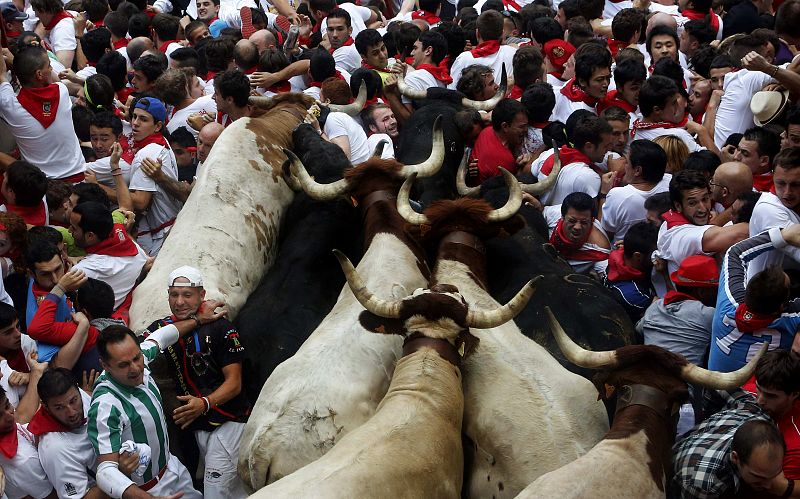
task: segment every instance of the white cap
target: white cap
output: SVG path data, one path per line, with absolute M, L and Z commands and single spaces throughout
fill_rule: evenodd
M 182 266 L 170 272 L 168 279 L 168 287 L 203 287 L 203 276 L 199 270 L 190 266 Z M 184 283 L 182 282 L 174 283 L 177 278 L 186 278 L 189 282 Z

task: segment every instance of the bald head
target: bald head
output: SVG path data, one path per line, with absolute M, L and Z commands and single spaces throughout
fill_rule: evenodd
M 259 54 L 262 54 L 267 48 L 276 46 L 276 39 L 273 33 L 265 29 L 257 31 L 250 36 L 249 41 L 253 43 L 256 47 Z
M 673 16 L 663 12 L 657 12 L 650 17 L 647 24 L 646 33 L 648 36 L 653 27 L 661 25 L 670 27 L 672 29 L 677 31 L 677 21 Z
M 716 170 L 713 176 L 712 195 L 713 199 L 727 208 L 731 206 L 740 194 L 753 190 L 753 178 L 752 173 L 749 167 L 743 163 L 739 162 L 728 162 L 720 165 Z
M 198 159 L 201 163 L 205 161 L 213 146 L 220 135 L 224 130 L 224 126 L 216 122 L 212 122 L 205 125 L 199 133 L 198 140 Z
M 241 70 L 245 71 L 257 66 L 259 58 L 259 52 L 255 44 L 251 40 L 243 39 L 236 43 L 234 50 L 234 62 Z
M 146 37 L 139 37 L 131 39 L 126 48 L 128 56 L 132 65 L 144 52 L 145 52 L 154 48 L 154 45 L 151 39 Z

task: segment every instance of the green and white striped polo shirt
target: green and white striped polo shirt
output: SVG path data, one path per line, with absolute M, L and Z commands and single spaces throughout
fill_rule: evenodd
M 88 436 L 96 453 L 100 455 L 119 452 L 123 442 L 128 440 L 149 445 L 152 452 L 151 463 L 141 478 L 135 475 L 130 478 L 138 485 L 145 483 L 158 475 L 159 471 L 165 467 L 169 458 L 169 442 L 161 395 L 147 367 L 145 367 L 142 385 L 131 387 L 118 383 L 104 371 L 96 382 L 88 415 Z M 147 366 L 160 352 L 157 343 L 146 340 L 140 346 Z

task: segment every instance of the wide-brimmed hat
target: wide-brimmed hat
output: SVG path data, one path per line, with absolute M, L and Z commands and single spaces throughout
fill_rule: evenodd
M 756 125 L 761 126 L 768 124 L 780 116 L 786 107 L 789 100 L 789 90 L 781 91 L 760 91 L 754 94 L 750 103 L 750 109 L 754 116 L 754 121 Z
M 719 275 L 716 260 L 712 257 L 701 255 L 694 255 L 686 258 L 682 261 L 678 269 L 670 275 L 672 282 L 679 286 L 692 287 L 717 287 Z

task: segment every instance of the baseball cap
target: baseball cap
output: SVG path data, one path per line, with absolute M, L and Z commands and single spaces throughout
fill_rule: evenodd
M 672 281 L 677 285 L 689 287 L 717 287 L 719 274 L 716 261 L 714 258 L 702 255 L 694 255 L 686 258 L 682 261 L 678 269 L 670 275 Z
M 2 16 L 4 21 L 8 22 L 15 21 L 20 21 L 28 19 L 29 16 L 23 12 L 19 11 L 13 3 L 9 2 L 0 4 L 0 12 L 2 12 Z
M 155 121 L 166 122 L 166 109 L 164 103 L 159 99 L 151 97 L 143 97 L 137 101 L 135 108 L 144 110 L 145 111 L 152 115 Z
M 201 272 L 196 268 L 189 266 L 182 266 L 170 272 L 168 279 L 168 287 L 203 287 L 203 278 Z M 175 280 L 182 277 L 190 281 L 186 283 L 179 282 L 175 284 Z

